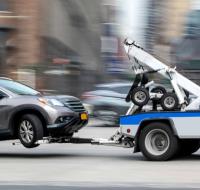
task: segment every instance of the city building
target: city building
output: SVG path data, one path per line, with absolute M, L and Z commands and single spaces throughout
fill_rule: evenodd
M 100 50 L 101 44 L 100 38 L 101 28 L 101 1 L 95 0 L 45 0 L 0 0 L 0 60 L 1 74 L 11 76 L 16 79 L 26 82 L 30 82 L 27 76 L 27 72 L 31 74 L 32 80 L 31 85 L 40 89 L 54 89 L 59 92 L 75 94 L 87 87 L 83 85 L 82 81 L 83 76 L 87 76 L 84 84 L 96 82 L 96 77 L 97 71 L 101 73 L 103 69 L 101 62 Z M 64 82 L 67 86 L 62 86 Z M 89 76 L 87 72 L 91 73 Z M 48 80 L 44 82 L 47 78 Z

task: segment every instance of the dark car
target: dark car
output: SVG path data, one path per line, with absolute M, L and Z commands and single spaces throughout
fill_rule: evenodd
M 118 125 L 118 119 L 120 115 L 124 115 L 127 111 L 129 107 L 131 104 L 131 102 L 127 103 L 125 99 L 131 87 L 132 83 L 126 82 L 115 82 L 113 83 L 99 84 L 95 86 L 93 91 L 90 91 L 86 92 L 82 95 L 82 99 L 89 112 L 91 116 L 102 121 L 103 121 L 104 124 L 109 126 Z
M 88 116 L 86 111 L 80 100 L 72 96 L 62 95 L 48 96 L 44 96 L 39 92 L 25 85 L 9 79 L 0 78 L 0 140 L 16 139 L 20 139 L 21 143 L 28 148 L 32 148 L 38 146 L 37 141 L 46 137 L 51 137 L 55 138 L 62 137 L 69 138 L 76 132 L 88 123 Z

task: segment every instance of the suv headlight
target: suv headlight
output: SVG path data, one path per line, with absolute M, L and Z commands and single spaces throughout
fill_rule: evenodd
M 63 108 L 64 104 L 56 99 L 49 99 L 48 101 L 51 105 L 56 106 L 62 106 Z
M 44 104 L 52 106 L 60 106 L 64 107 L 64 104 L 56 99 L 50 99 L 42 98 L 38 98 L 39 101 Z

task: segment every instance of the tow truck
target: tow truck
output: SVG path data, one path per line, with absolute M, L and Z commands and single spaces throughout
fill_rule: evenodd
M 181 155 L 189 155 L 197 151 L 200 147 L 200 86 L 199 86 L 176 71 L 176 68 L 172 68 L 148 53 L 134 41 L 127 39 L 124 42 L 125 50 L 132 64 L 133 72 L 134 70 L 136 76 L 133 82 L 133 84 L 126 98 L 126 101 L 131 101 L 131 105 L 126 114 L 126 115 L 120 117 L 120 126 L 112 136 L 108 139 L 98 138 L 80 138 L 76 137 L 68 138 L 48 138 L 38 141 L 38 143 L 77 143 L 75 144 L 88 143 L 94 145 L 98 145 L 115 146 L 127 148 L 133 148 L 134 152 L 141 152 L 148 160 L 157 161 L 165 161 Z M 158 87 L 150 91 L 149 88 L 154 82 L 152 81 L 148 82 L 148 74 L 155 73 L 169 80 L 173 89 L 169 92 L 164 88 Z M 152 102 L 152 106 L 148 106 L 149 102 Z

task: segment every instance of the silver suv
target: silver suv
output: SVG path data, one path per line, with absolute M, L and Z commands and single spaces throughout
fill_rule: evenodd
M 72 96 L 63 95 L 49 96 L 44 96 L 39 92 L 25 85 L 15 81 L 8 79 L 4 78 L 0 78 L 0 140 L 19 139 L 24 146 L 28 148 L 32 148 L 38 146 L 37 141 L 46 137 L 63 137 L 68 138 L 72 137 L 73 133 L 77 131 L 87 124 L 88 120 L 88 116 L 86 111 L 79 99 Z

